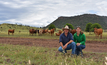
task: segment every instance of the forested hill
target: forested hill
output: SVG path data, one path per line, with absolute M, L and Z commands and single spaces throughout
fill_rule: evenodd
M 51 23 L 52 24 L 53 24 L 58 28 L 63 28 L 66 23 L 68 23 L 72 24 L 75 29 L 77 26 L 81 26 L 82 30 L 84 30 L 86 26 L 86 24 L 90 22 L 94 24 L 95 23 L 99 23 L 102 27 L 103 29 L 107 29 L 107 16 L 101 16 L 94 14 L 84 14 L 82 15 L 74 16 L 70 17 L 66 17 L 62 16 L 57 18 L 56 20 Z M 46 26 L 47 28 L 50 24 L 47 26 Z

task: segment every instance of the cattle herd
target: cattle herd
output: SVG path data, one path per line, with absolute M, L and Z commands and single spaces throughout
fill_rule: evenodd
M 29 31 L 30 35 L 32 35 L 38 33 L 38 35 L 47 34 L 49 33 L 52 37 L 53 34 L 54 36 L 55 28 L 54 28 L 50 30 L 46 29 L 42 29 L 38 30 L 30 29 Z M 102 38 L 103 29 L 100 29 L 94 28 L 94 32 L 97 38 L 100 34 L 100 38 Z M 64 33 L 62 32 L 64 31 L 60 30 L 56 33 L 55 32 L 56 36 L 60 36 L 60 34 Z M 11 32 L 12 34 L 12 36 L 15 30 L 14 29 L 12 30 L 10 29 L 8 30 L 8 34 L 9 36 Z M 76 29 L 74 29 L 72 30 L 71 28 L 69 32 L 72 33 L 73 36 L 76 32 Z
M 34 34 L 38 33 L 39 35 L 44 34 L 51 34 L 51 36 L 54 35 L 55 29 L 54 27 L 53 29 L 50 30 L 46 29 L 41 30 L 43 29 L 37 30 L 31 29 L 30 28 L 29 33 L 33 35 Z M 62 32 L 64 31 L 60 30 L 56 33 L 55 32 L 56 36 L 60 36 L 60 34 L 64 33 Z M 70 30 L 70 34 L 71 32 L 74 36 L 74 32 L 75 34 L 76 32 L 75 28 L 74 30 Z
M 34 36 L 33 35 L 33 34 L 37 34 L 38 32 L 38 35 L 46 34 L 50 34 L 51 36 L 54 35 L 55 29 L 55 28 L 54 28 L 50 30 L 46 29 L 42 29 L 38 30 L 30 29 L 29 31 L 30 35 Z M 60 34 L 64 33 L 62 32 L 64 31 L 60 30 L 56 33 L 55 32 L 56 36 L 60 36 Z M 14 30 L 10 29 L 8 30 L 8 34 L 9 36 L 11 32 L 12 34 L 13 35 L 15 30 L 13 29 Z M 74 30 L 70 30 L 70 34 L 71 32 L 74 36 L 74 32 L 75 34 L 76 32 L 75 28 Z M 21 32 L 20 30 L 19 32 Z
M 55 28 L 54 28 L 50 30 L 46 29 L 42 29 L 38 30 L 31 29 L 30 28 L 29 33 L 33 35 L 34 34 L 38 33 L 39 35 L 43 34 L 47 34 L 48 33 L 52 35 L 50 36 L 54 35 Z

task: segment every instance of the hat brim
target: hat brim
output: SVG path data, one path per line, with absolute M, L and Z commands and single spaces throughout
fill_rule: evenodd
M 69 30 L 71 29 L 64 28 L 61 30 Z

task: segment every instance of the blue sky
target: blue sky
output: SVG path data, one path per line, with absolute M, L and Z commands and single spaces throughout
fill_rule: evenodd
M 11 24 L 19 23 L 25 25 L 27 25 L 39 27 L 45 26 L 49 24 L 55 20 L 60 16 L 72 16 L 79 15 L 87 13 L 100 15 L 103 16 L 107 16 L 107 0 L 94 0 L 96 1 L 92 0 L 0 0 L 0 23 L 13 23 Z

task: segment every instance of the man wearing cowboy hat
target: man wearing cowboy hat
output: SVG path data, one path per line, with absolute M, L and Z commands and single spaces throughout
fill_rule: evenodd
M 70 54 L 75 54 L 76 45 L 74 41 L 73 42 L 73 37 L 71 33 L 69 31 L 69 27 L 66 25 L 63 29 L 64 33 L 61 34 L 60 37 L 59 41 L 60 45 L 59 49 L 57 50 L 63 53 L 67 53 L 66 49 L 67 50 L 68 50 L 72 49 L 72 53 Z

